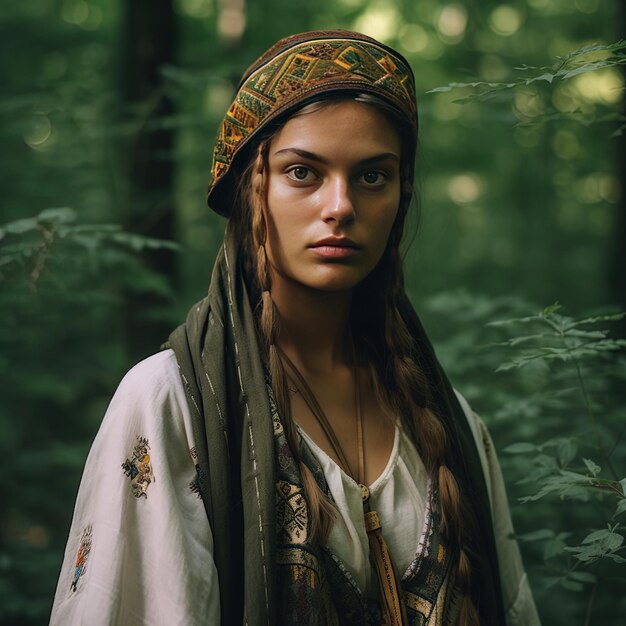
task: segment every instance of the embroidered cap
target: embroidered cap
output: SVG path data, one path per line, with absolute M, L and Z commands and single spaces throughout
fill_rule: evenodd
M 406 120 L 415 147 L 417 135 L 417 113 L 413 72 L 405 58 L 397 52 L 372 38 L 356 32 L 341 30 L 302 33 L 281 39 L 246 70 L 238 87 L 236 95 L 219 128 L 214 149 L 211 173 L 212 177 L 207 194 L 207 201 L 210 207 L 221 215 L 228 217 L 232 207 L 232 165 L 255 136 L 269 123 L 304 105 L 324 93 L 370 93 L 378 96 L 397 109 Z

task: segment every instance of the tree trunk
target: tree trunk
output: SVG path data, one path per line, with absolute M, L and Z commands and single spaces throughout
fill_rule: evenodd
M 173 175 L 174 171 L 172 157 L 174 142 L 174 132 L 158 123 L 174 114 L 174 105 L 166 92 L 162 72 L 163 66 L 173 62 L 176 41 L 175 30 L 175 19 L 171 0 L 127 0 L 121 4 L 124 8 L 122 54 L 122 90 L 126 120 L 133 129 L 126 151 L 122 156 L 128 188 L 124 220 L 126 227 L 132 232 L 160 239 L 174 239 Z M 127 303 L 128 346 L 131 358 L 135 359 L 156 351 L 167 336 L 171 325 L 164 316 L 166 297 L 138 292 L 129 295 Z M 172 252 L 167 250 L 147 251 L 143 259 L 148 268 L 162 276 L 170 288 L 175 284 L 175 260 Z

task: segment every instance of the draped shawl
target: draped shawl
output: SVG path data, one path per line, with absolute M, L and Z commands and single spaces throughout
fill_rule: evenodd
M 244 278 L 238 242 L 228 227 L 226 236 L 215 263 L 208 295 L 191 309 L 185 322 L 170 335 L 169 344 L 175 353 L 194 420 L 194 434 L 197 450 L 198 487 L 209 519 L 214 541 L 214 557 L 219 579 L 222 624 L 279 624 L 280 599 L 285 597 L 285 590 L 277 587 L 286 584 L 277 574 L 276 527 L 276 502 L 277 458 L 275 453 L 273 416 L 275 412 L 267 385 L 267 376 L 258 343 L 253 309 Z M 447 460 L 476 516 L 478 533 L 472 565 L 481 624 L 498 625 L 505 623 L 496 550 L 487 491 L 475 442 L 465 415 L 435 355 L 430 342 L 411 304 L 405 298 L 401 311 L 417 345 L 416 360 L 427 376 L 433 392 L 435 409 L 448 431 L 450 442 Z

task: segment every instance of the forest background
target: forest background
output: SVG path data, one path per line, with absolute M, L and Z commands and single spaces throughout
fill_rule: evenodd
M 624 323 L 618 312 L 626 308 L 626 246 L 624 78 L 626 15 L 620 0 L 532 0 L 445 2 L 430 0 L 319 0 L 313 3 L 278 0 L 5 0 L 0 7 L 3 93 L 0 97 L 2 138 L 0 248 L 0 624 L 47 624 L 82 467 L 106 406 L 121 376 L 133 363 L 155 351 L 205 291 L 225 224 L 204 205 L 212 143 L 241 71 L 276 39 L 295 32 L 336 27 L 360 30 L 402 50 L 416 71 L 422 141 L 417 171 L 422 215 L 407 256 L 407 288 L 451 377 L 491 428 L 507 481 L 514 521 L 544 624 L 619 624 L 626 614 L 624 539 L 626 481 Z

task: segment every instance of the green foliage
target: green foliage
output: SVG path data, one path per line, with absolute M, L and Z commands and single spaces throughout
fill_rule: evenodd
M 541 83 L 546 83 L 545 87 L 553 90 L 558 85 L 587 73 L 614 68 L 620 69 L 626 65 L 626 39 L 610 44 L 592 44 L 570 51 L 566 55 L 557 57 L 555 63 L 549 66 L 540 66 L 522 65 L 514 69 L 519 73 L 513 79 L 503 82 L 474 81 L 470 82 L 454 82 L 428 90 L 430 94 L 453 92 L 460 90 L 469 91 L 469 95 L 453 100 L 458 104 L 466 104 L 474 101 L 483 102 L 495 100 L 500 103 L 512 104 L 524 87 L 539 87 Z M 596 123 L 613 123 L 616 127 L 611 136 L 616 137 L 620 136 L 626 128 L 626 117 L 618 107 L 602 114 L 589 114 L 584 107 L 574 105 L 566 110 L 553 109 L 538 115 L 522 115 L 518 125 L 543 124 L 561 119 L 589 125 Z
M 579 320 L 575 320 L 558 314 L 561 305 L 554 304 L 537 315 L 501 321 L 491 322 L 493 327 L 536 327 L 539 332 L 514 337 L 499 345 L 515 348 L 521 348 L 515 358 L 500 365 L 497 371 L 505 371 L 515 368 L 521 368 L 537 360 L 545 362 L 555 360 L 578 363 L 580 359 L 602 355 L 604 352 L 619 351 L 626 348 L 626 339 L 610 339 L 608 330 L 595 328 L 599 323 L 623 320 L 626 314 L 601 315 Z M 593 327 L 593 330 L 584 330 L 588 327 Z
M 478 298 L 476 308 L 484 313 L 483 348 L 476 353 L 476 346 L 454 356 L 462 362 L 471 359 L 473 369 L 456 373 L 471 390 L 477 366 L 483 378 L 482 365 L 497 373 L 488 395 L 483 388 L 478 390 L 474 404 L 480 411 L 484 405 L 492 407 L 490 424 L 496 440 L 509 440 L 501 459 L 506 475 L 517 476 L 517 499 L 523 505 L 515 510 L 521 546 L 527 546 L 526 557 L 536 586 L 538 603 L 547 623 L 554 623 L 550 607 L 554 603 L 569 607 L 569 619 L 576 621 L 602 615 L 599 623 L 607 624 L 625 608 L 619 592 L 624 580 L 626 558 L 624 513 L 626 509 L 626 452 L 622 439 L 626 422 L 626 373 L 625 342 L 609 329 L 624 318 L 622 313 L 593 314 L 576 318 L 564 315 L 558 303 L 532 315 L 525 314 L 488 321 L 493 312 L 485 308 L 482 298 Z M 453 319 L 470 306 L 472 297 L 465 293 L 462 300 L 450 293 L 433 299 L 435 305 L 444 300 Z M 561 603 L 555 599 L 554 593 L 565 594 Z M 545 603 L 546 593 L 550 593 L 551 603 Z M 446 343 L 455 343 L 454 337 L 448 336 Z
M 616 553 L 623 550 L 624 536 L 615 531 L 621 527 L 617 524 L 606 529 L 596 530 L 585 537 L 579 546 L 565 548 L 566 551 L 574 554 L 575 558 L 584 563 L 592 563 L 601 558 L 607 558 L 617 563 L 626 563 L 626 559 Z
M 0 281 L 5 281 L 17 273 L 26 278 L 30 291 L 35 291 L 42 276 L 45 272 L 48 264 L 53 263 L 52 274 L 58 266 L 71 264 L 75 269 L 85 264 L 96 271 L 100 265 L 118 263 L 134 264 L 133 254 L 146 250 L 167 249 L 178 251 L 181 247 L 173 242 L 158 240 L 123 231 L 119 225 L 109 224 L 86 225 L 76 223 L 77 215 L 73 209 L 64 207 L 47 209 L 33 217 L 20 219 L 0 226 Z M 166 290 L 162 284 L 152 283 L 153 288 L 160 291 Z
M 0 379 L 4 382 L 0 410 L 0 497 L 5 506 L 0 508 L 0 623 L 43 624 L 49 609 L 71 514 L 71 507 L 89 443 L 100 420 L 105 404 L 129 360 L 119 342 L 110 339 L 124 334 L 125 316 L 124 299 L 128 292 L 172 295 L 165 279 L 146 268 L 140 256 L 143 251 L 162 248 L 177 249 L 176 245 L 127 233 L 115 224 L 79 224 L 75 210 L 57 207 L 0 226 Z
M 626 39 L 610 44 L 602 44 L 596 43 L 573 50 L 562 56 L 558 56 L 556 62 L 549 66 L 522 65 L 515 68 L 521 74 L 511 81 L 499 82 L 476 81 L 470 82 L 453 82 L 446 85 L 431 89 L 428 93 L 443 93 L 465 88 L 471 88 L 477 91 L 468 97 L 456 101 L 460 103 L 465 103 L 474 99 L 483 100 L 489 99 L 501 91 L 523 86 L 527 86 L 540 81 L 550 83 L 564 81 L 589 72 L 626 65 Z M 602 53 L 600 59 L 598 53 Z

